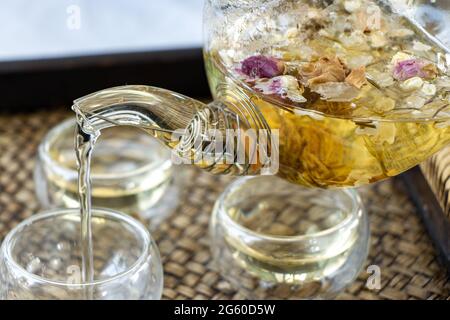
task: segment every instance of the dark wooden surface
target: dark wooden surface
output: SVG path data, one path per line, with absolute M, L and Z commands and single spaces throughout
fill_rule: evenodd
M 400 177 L 406 185 L 406 189 L 416 207 L 418 212 L 439 255 L 439 258 L 442 264 L 447 268 L 447 271 L 450 275 L 450 222 L 445 215 L 434 193 L 433 192 L 419 167 L 418 166 L 401 175 Z
M 70 105 L 75 97 L 79 97 L 109 87 L 130 84 L 141 84 L 167 88 L 186 95 L 206 97 L 210 94 L 205 74 L 201 48 L 194 48 L 166 51 L 158 51 L 62 58 L 28 61 L 16 61 L 0 62 L 0 112 L 21 111 L 30 111 L 62 105 Z

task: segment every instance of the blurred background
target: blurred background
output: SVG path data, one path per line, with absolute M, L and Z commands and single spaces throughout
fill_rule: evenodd
M 201 48 L 202 8 L 203 0 L 112 0 L 41 0 L 37 1 L 19 0 L 0 2 L 0 38 L 2 44 L 0 48 L 0 60 L 5 61 L 24 59 L 38 59 L 54 57 L 76 56 L 157 50 L 189 48 Z
M 50 106 L 68 104 L 76 97 L 110 86 L 126 84 L 149 84 L 170 88 L 190 95 L 207 96 L 208 92 L 202 62 L 201 46 L 202 42 L 202 14 L 203 0 L 95 0 L 43 0 L 31 2 L 26 0 L 0 1 L 0 86 L 2 93 L 0 108 L 3 111 L 20 108 L 24 110 L 34 109 L 42 105 Z

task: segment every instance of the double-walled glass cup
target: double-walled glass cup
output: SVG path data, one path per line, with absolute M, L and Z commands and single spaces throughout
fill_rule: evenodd
M 357 277 L 368 254 L 369 238 L 368 218 L 356 190 L 327 190 L 311 189 L 292 184 L 272 176 L 260 176 L 251 178 L 242 178 L 237 180 L 228 187 L 216 202 L 210 227 L 214 264 L 223 276 L 242 294 L 247 298 L 256 299 L 310 299 L 333 298 Z
M 94 207 L 106 207 L 133 215 L 146 220 L 150 220 L 150 226 L 154 227 L 164 218 L 171 213 L 177 204 L 179 181 L 174 182 L 173 166 L 170 157 L 170 152 L 161 145 L 157 140 L 135 128 L 127 127 L 105 129 L 96 145 L 93 155 L 91 171 L 92 189 L 92 202 Z M 74 148 L 75 119 L 68 119 L 50 130 L 43 140 L 39 147 L 35 175 L 36 193 L 41 204 L 45 209 L 62 207 L 73 208 L 79 207 L 78 194 L 76 155 Z
M 94 299 L 99 300 L 122 299 L 161 299 L 163 284 L 163 275 L 162 266 L 158 250 L 147 229 L 140 223 L 127 215 L 108 210 L 94 209 L 92 213 L 94 277 L 92 282 L 82 282 L 82 265 L 80 235 L 80 212 L 75 209 L 59 209 L 35 215 L 19 224 L 7 235 L 2 244 L 0 255 L 0 299 Z

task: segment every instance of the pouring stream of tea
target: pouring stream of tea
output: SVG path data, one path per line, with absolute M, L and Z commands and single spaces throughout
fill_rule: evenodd
M 81 277 L 82 283 L 92 283 L 94 278 L 93 248 L 91 218 L 91 192 L 90 169 L 91 158 L 93 147 L 98 136 L 98 134 L 88 134 L 83 131 L 80 126 L 77 126 L 75 145 L 78 168 L 78 189 L 80 205 L 81 221 L 81 248 L 82 268 Z M 88 286 L 84 293 L 87 299 L 93 299 L 93 292 Z
M 82 262 L 81 279 L 82 283 L 92 283 L 94 280 L 93 241 L 92 236 L 92 227 L 91 223 L 92 215 L 91 211 L 92 207 L 91 192 L 92 189 L 90 177 L 91 158 L 95 143 L 100 134 L 99 132 L 89 133 L 85 132 L 80 124 L 78 124 L 76 130 L 75 146 L 78 169 L 78 189 L 80 206 L 81 220 L 81 225 L 80 229 L 81 235 L 81 254 Z M 114 125 L 121 125 L 120 123 L 102 116 L 89 113 L 85 114 L 90 117 L 96 117 Z M 86 299 L 93 299 L 94 293 L 90 287 L 86 287 L 84 294 Z M 167 130 L 152 126 L 145 126 L 145 129 L 170 133 L 173 130 Z

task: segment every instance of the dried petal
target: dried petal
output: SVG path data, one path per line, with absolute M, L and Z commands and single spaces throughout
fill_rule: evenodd
M 356 187 L 364 185 L 369 184 L 373 178 L 377 177 L 377 175 L 372 172 L 367 172 L 367 171 L 366 167 L 365 169 L 353 169 L 350 173 L 347 178 L 347 181 L 352 185 Z
M 396 133 L 396 127 L 394 123 L 384 122 L 375 122 L 372 124 L 376 127 L 358 127 L 354 132 L 359 135 L 364 135 L 371 136 L 372 141 L 378 144 L 381 144 L 385 142 L 392 145 L 395 141 Z
M 442 77 L 436 80 L 436 86 L 442 88 L 450 89 L 450 77 Z
M 241 64 L 241 72 L 246 75 L 252 78 L 271 78 L 283 74 L 284 70 L 284 63 L 276 58 L 260 55 L 256 55 L 245 59 Z
M 393 57 L 391 61 L 392 64 L 395 65 L 402 61 L 404 61 L 408 60 L 413 59 L 413 56 L 410 55 L 404 52 L 397 52 Z
M 344 47 L 353 49 L 357 49 L 361 51 L 369 50 L 370 48 L 368 44 L 367 40 L 363 32 L 359 30 L 355 30 L 349 35 L 344 33 L 340 34 L 338 38 Z
M 361 2 L 358 0 L 348 0 L 344 2 L 344 7 L 347 12 L 352 13 L 356 12 L 361 6 Z
M 396 101 L 388 97 L 379 97 L 381 98 L 377 99 L 373 108 L 373 109 L 375 112 L 383 114 L 392 110 L 395 109 Z
M 432 49 L 432 47 L 425 44 L 419 41 L 414 41 L 412 50 L 413 49 L 415 51 L 428 51 Z
M 425 104 L 427 100 L 427 99 L 421 96 L 417 95 L 411 95 L 405 99 L 404 102 L 406 107 L 411 108 L 418 108 L 418 109 L 422 108 Z
M 394 80 L 392 76 L 388 73 L 386 72 L 381 72 L 377 70 L 371 70 L 367 73 L 370 77 L 379 87 L 383 88 L 391 86 L 394 84 Z
M 408 37 L 414 35 L 414 33 L 412 30 L 405 28 L 398 28 L 400 29 L 395 29 L 390 32 L 390 36 L 394 37 L 395 38 L 402 37 L 400 38 Z
M 313 119 L 318 120 L 324 120 L 324 116 L 316 112 L 308 110 L 298 109 L 294 109 L 294 113 L 297 115 L 302 116 L 307 116 Z
M 420 77 L 413 77 L 401 83 L 400 82 L 400 87 L 403 91 L 408 92 L 420 89 L 423 86 L 424 82 Z
M 431 83 L 424 83 L 422 87 L 421 92 L 428 96 L 434 96 L 436 94 L 437 90 L 435 85 Z
M 272 78 L 268 80 L 258 81 L 254 87 L 257 90 L 267 95 L 275 95 L 284 99 L 287 98 L 294 102 L 301 103 L 306 102 L 306 99 L 302 95 L 303 91 L 300 86 L 296 78 L 289 75 L 285 75 Z
M 349 68 L 353 69 L 363 65 L 366 66 L 372 63 L 374 59 L 373 56 L 365 54 L 359 52 L 355 55 L 350 55 L 346 57 L 347 59 L 347 64 Z
M 366 83 L 365 66 L 360 67 L 352 70 L 350 74 L 346 77 L 345 82 L 359 89 Z
M 310 86 L 323 83 L 332 82 L 344 82 L 346 75 L 346 68 L 339 58 L 335 57 L 321 57 L 317 62 L 313 63 L 309 63 L 302 67 L 300 71 L 300 75 L 307 80 L 308 85 Z
M 427 79 L 432 79 L 436 77 L 438 73 L 438 71 L 435 65 L 429 62 L 417 59 L 410 59 L 408 60 L 400 61 L 394 66 L 393 75 L 395 79 L 403 81 L 415 77 L 419 77 Z
M 388 41 L 384 33 L 385 32 L 377 31 L 371 34 L 371 46 L 374 48 L 379 48 L 383 47 L 387 45 Z
M 431 63 L 426 63 L 422 69 L 422 78 L 429 79 L 433 79 L 437 77 L 439 73 L 439 72 L 435 64 Z
M 355 19 L 354 26 L 355 28 L 364 32 L 368 32 L 382 29 L 381 28 L 382 21 L 381 19 L 381 15 L 376 13 L 381 12 L 379 7 L 372 3 L 368 5 L 366 3 L 363 8 L 359 8 L 361 9 L 356 11 L 358 12 L 352 13 Z
M 313 91 L 318 93 L 325 99 L 329 101 L 342 102 L 350 101 L 356 98 L 359 94 L 359 90 L 353 86 L 349 84 L 342 82 L 327 82 L 329 83 L 318 84 L 311 87 Z

